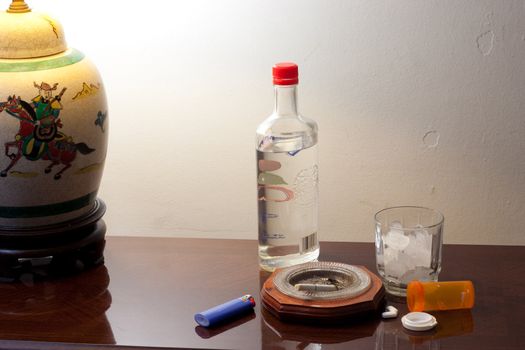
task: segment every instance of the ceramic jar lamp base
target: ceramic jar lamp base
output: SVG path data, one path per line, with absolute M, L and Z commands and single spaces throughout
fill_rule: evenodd
M 62 26 L 59 21 L 43 13 L 33 12 L 24 0 L 12 0 L 8 9 L 0 12 L 0 142 L 0 279 L 15 280 L 27 272 L 35 273 L 35 277 L 64 272 L 73 272 L 102 263 L 106 228 L 102 218 L 106 207 L 97 197 L 107 152 L 109 121 L 104 84 L 96 68 L 83 53 L 67 45 Z

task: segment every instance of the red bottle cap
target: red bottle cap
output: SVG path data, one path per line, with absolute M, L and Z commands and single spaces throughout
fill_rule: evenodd
M 293 85 L 298 84 L 298 67 L 295 63 L 289 62 L 281 62 L 283 63 L 278 63 L 274 65 L 272 69 L 273 77 L 273 85 Z

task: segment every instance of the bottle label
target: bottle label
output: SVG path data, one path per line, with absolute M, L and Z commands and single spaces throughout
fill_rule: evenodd
M 317 244 L 317 232 L 318 220 L 317 216 L 318 190 L 318 178 L 317 151 L 316 146 L 296 152 L 266 152 L 258 151 L 258 177 L 259 237 L 263 242 L 281 245 L 294 245 L 302 251 L 307 250 Z
M 317 232 L 315 232 L 301 239 L 301 247 L 300 249 L 302 253 L 309 250 L 313 248 L 317 248 L 318 245 Z

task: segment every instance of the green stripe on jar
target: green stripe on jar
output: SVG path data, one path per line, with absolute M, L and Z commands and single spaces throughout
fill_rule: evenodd
M 64 56 L 49 58 L 44 57 L 40 59 L 21 59 L 11 60 L 14 62 L 9 62 L 9 60 L 0 60 L 0 72 L 22 72 L 35 71 L 59 68 L 74 64 L 85 58 L 85 55 L 81 52 L 75 49 L 71 49 Z
M 0 218 L 30 218 L 54 216 L 74 211 L 85 207 L 93 203 L 96 198 L 96 191 L 89 194 L 72 200 L 59 203 L 45 205 L 26 207 L 12 207 L 0 206 Z

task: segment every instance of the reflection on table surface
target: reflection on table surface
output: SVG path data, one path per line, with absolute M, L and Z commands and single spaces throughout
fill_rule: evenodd
M 441 344 L 440 340 L 449 337 L 458 336 L 472 333 L 474 329 L 472 314 L 470 310 L 452 310 L 448 311 L 432 312 L 438 323 L 435 329 L 423 332 L 410 331 L 399 326 L 401 315 L 396 320 L 383 320 L 379 325 L 375 333 L 375 348 L 383 350 L 392 349 L 440 349 Z
M 81 274 L 53 279 L 41 279 L 37 276 L 31 274 L 23 275 L 20 281 L 13 283 L 0 283 L 0 338 L 37 341 L 46 341 L 77 342 L 80 336 L 87 343 L 94 343 L 115 344 L 112 330 L 105 314 L 106 310 L 110 307 L 112 299 L 108 290 L 109 280 L 108 272 L 105 266 L 99 266 Z M 21 324 L 26 331 L 21 332 Z
M 334 348 L 334 345 L 371 344 L 373 339 L 374 348 L 383 350 L 392 349 L 412 349 L 416 348 L 427 349 L 439 349 L 440 339 L 467 334 L 472 332 L 474 328 L 471 310 L 460 310 L 432 313 L 438 321 L 438 326 L 433 330 L 422 332 L 415 332 L 404 329 L 400 323 L 401 315 L 397 319 L 383 320 L 375 315 L 350 321 L 342 325 L 321 326 L 315 325 L 284 323 L 263 308 L 261 312 L 262 316 L 261 324 L 263 337 L 263 344 L 267 346 L 285 349 L 306 349 L 321 348 L 327 345 L 332 345 L 328 348 Z M 403 305 L 398 305 L 401 309 Z

